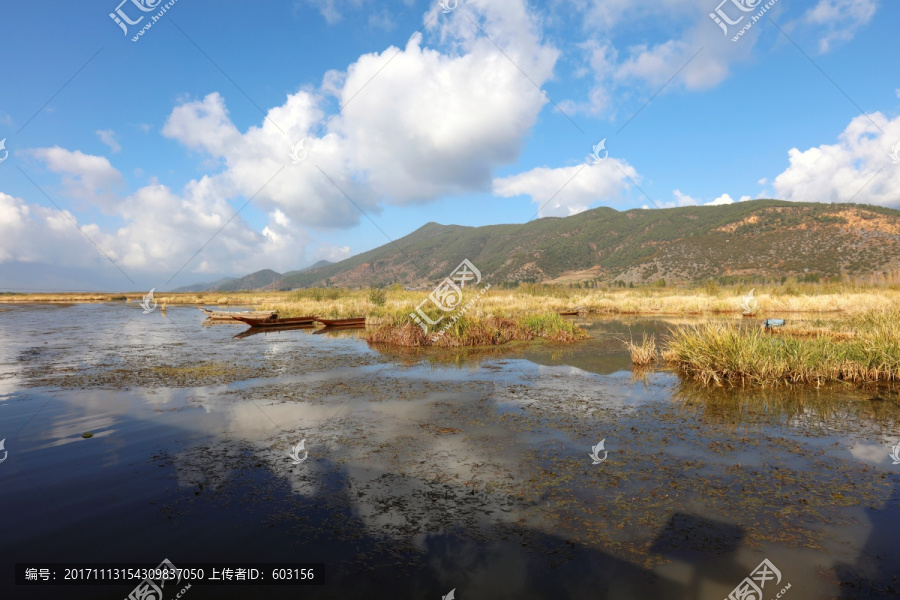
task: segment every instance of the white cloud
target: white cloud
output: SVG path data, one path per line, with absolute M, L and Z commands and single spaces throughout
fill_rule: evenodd
M 227 190 L 227 196 L 255 197 L 254 204 L 270 211 L 277 208 L 293 220 L 320 227 L 347 227 L 360 221 L 359 208 L 377 215 L 381 202 L 397 204 L 428 201 L 451 194 L 489 190 L 494 168 L 514 162 L 547 100 L 538 88 L 550 77 L 559 52 L 540 43 L 537 25 L 520 1 L 503 6 L 467 4 L 468 16 L 479 20 L 493 41 L 505 49 L 501 53 L 486 36 L 473 36 L 470 22 L 456 14 L 431 26 L 454 51 L 448 54 L 422 47 L 422 36 L 416 33 L 403 49 L 392 48 L 362 56 L 344 72 L 327 72 L 318 92 L 300 91 L 290 96 L 284 105 L 271 109 L 262 125 L 241 133 L 231 121 L 223 98 L 215 92 L 198 101 L 187 101 L 174 109 L 162 133 L 224 164 L 224 170 L 215 176 Z M 301 164 L 288 166 L 266 185 L 262 186 L 285 162 L 291 145 L 304 138 L 309 157 Z M 329 94 L 335 95 L 343 109 L 320 138 L 316 132 L 326 120 L 322 108 Z M 534 83 L 522 76 L 521 67 Z
M 198 257 L 189 270 L 196 272 L 248 272 L 264 268 L 293 268 L 310 239 L 306 231 L 287 228 L 287 217 L 275 211 L 263 234 L 253 231 L 240 216 L 223 228 L 236 210 L 226 200 L 226 191 L 217 178 L 206 177 L 189 182 L 179 194 L 155 182 L 127 196 L 114 195 L 115 201 L 98 204 L 117 224 L 102 227 L 93 223 L 78 223 L 75 215 L 0 193 L 0 262 L 12 261 L 87 266 L 107 261 L 103 253 L 128 273 L 147 272 L 172 274 L 207 242 L 215 237 L 213 248 Z M 30 154 L 44 161 L 50 170 L 62 174 L 65 192 L 70 197 L 82 199 L 89 197 L 97 204 L 104 188 L 121 181 L 121 174 L 104 158 L 56 147 L 31 150 Z
M 90 263 L 96 256 L 96 250 L 92 248 L 73 224 L 75 217 L 67 211 L 63 213 L 51 208 L 47 208 L 37 205 L 29 205 L 22 199 L 0 192 L 0 238 L 3 242 L 0 246 L 0 263 L 11 261 L 31 263 L 40 262 L 49 263 L 54 262 L 61 265 L 69 266 Z
M 382 9 L 382 10 L 371 13 L 368 18 L 368 23 L 371 28 L 376 29 L 380 29 L 386 31 L 393 31 L 397 26 L 394 15 L 386 10 Z
M 103 143 L 110 147 L 111 153 L 117 153 L 121 151 L 121 146 L 116 139 L 116 133 L 112 130 L 99 130 L 95 132 Z
M 672 192 L 676 199 L 674 202 L 666 202 L 658 208 L 669 208 L 685 206 L 712 206 L 730 204 L 735 202 L 729 194 L 725 193 L 711 201 L 706 202 L 683 193 L 677 189 Z M 746 195 L 741 197 L 739 201 L 745 201 L 751 198 Z M 645 204 L 644 208 L 649 207 Z
M 176 139 L 189 148 L 196 150 L 203 150 L 217 158 L 222 158 L 236 150 L 241 151 L 241 134 L 231 121 L 223 99 L 218 93 L 211 93 L 201 101 L 187 102 L 175 108 L 170 115 L 162 131 L 164 136 Z
M 712 8 L 707 0 L 609 0 L 604 2 L 572 1 L 576 11 L 583 15 L 584 29 L 590 37 L 586 42 L 580 44 L 595 81 L 586 101 L 563 100 L 559 103 L 565 110 L 600 113 L 613 108 L 609 99 L 613 91 L 625 86 L 645 85 L 647 98 L 661 90 L 667 93 L 680 89 L 701 90 L 716 86 L 727 77 L 733 63 L 751 58 L 760 28 L 753 28 L 735 44 L 708 16 Z M 665 22 L 670 38 L 654 43 L 617 48 L 612 43 L 616 32 L 623 28 L 634 28 L 636 23 L 656 23 Z
M 491 190 L 494 168 L 515 161 L 547 100 L 538 88 L 551 77 L 559 52 L 541 41 L 540 27 L 521 0 L 502 5 L 472 1 L 448 17 L 433 21 L 428 28 L 440 38 L 442 51 L 422 46 L 422 36 L 417 34 L 403 47 L 363 55 L 343 72 L 327 72 L 318 90 L 304 89 L 290 95 L 282 105 L 271 108 L 261 122 L 242 131 L 232 122 L 224 98 L 214 91 L 201 99 L 184 99 L 174 107 L 160 132 L 198 154 L 212 173 L 175 190 L 156 181 L 101 206 L 116 223 L 88 224 L 81 228 L 124 269 L 172 272 L 214 235 L 218 236 L 187 269 L 194 272 L 247 272 L 261 268 L 291 269 L 304 259 L 310 240 L 309 228 L 349 227 L 360 221 L 359 207 L 375 218 L 383 204 L 425 202 L 454 193 Z M 32 152 L 62 177 L 67 196 L 94 201 L 122 183 L 122 177 L 107 158 L 59 148 L 43 148 Z M 11 219 L 30 214 L 35 227 L 74 227 L 55 211 L 45 214 L 37 204 L 6 207 Z M 252 198 L 253 207 L 270 215 L 260 232 L 238 216 L 216 235 L 240 206 Z M 349 246 L 324 246 L 313 251 L 317 257 L 339 260 L 350 255 Z M 303 138 L 309 157 L 299 165 L 290 162 L 290 149 Z M 325 110 L 333 94 L 344 109 L 329 123 Z M 471 26 L 474 18 L 503 51 Z M 614 185 L 598 177 L 600 191 Z M 565 201 L 577 211 L 580 202 L 570 198 Z M 64 250 L 51 244 L 46 250 L 58 254 Z
M 701 202 L 688 195 L 682 193 L 680 190 L 677 189 L 672 192 L 676 198 L 675 205 L 678 206 L 686 206 L 699 205 Z
M 284 227 L 289 227 L 290 221 L 286 215 L 282 212 L 277 209 L 271 215 L 273 221 L 278 225 Z
M 364 92 L 347 106 L 332 128 L 343 137 L 348 158 L 357 168 L 371 187 L 396 202 L 424 201 L 448 194 L 489 189 L 493 168 L 514 161 L 546 100 L 543 94 L 485 39 L 476 41 L 471 53 L 458 57 L 447 57 L 435 51 L 419 48 L 419 37 L 415 36 L 406 47 Z M 386 51 L 382 54 L 364 56 L 350 69 L 341 99 L 343 104 L 370 79 L 394 52 Z M 537 52 L 535 56 L 513 56 L 539 86 L 549 77 L 556 55 L 555 51 Z
M 107 158 L 83 153 L 79 151 L 70 151 L 57 146 L 50 148 L 41 148 L 25 151 L 30 155 L 42 160 L 50 171 L 61 175 L 66 195 L 74 199 L 91 202 L 104 210 L 109 210 L 119 197 L 116 192 L 121 189 L 123 182 L 121 174 L 111 164 Z
M 343 20 L 342 11 L 349 9 L 357 8 L 362 4 L 362 0 L 305 0 L 306 3 L 315 7 L 324 18 L 329 25 L 333 25 Z
M 654 87 L 664 86 L 678 72 L 679 81 L 675 85 L 680 84 L 690 90 L 711 88 L 721 82 L 729 74 L 728 63 L 721 54 L 710 52 L 690 40 L 670 40 L 652 47 L 638 46 L 631 49 L 631 56 L 618 66 L 615 73 L 616 80 L 634 79 L 641 80 Z
M 892 164 L 889 154 L 892 148 L 900 139 L 900 117 L 889 120 L 879 112 L 870 115 L 871 119 L 864 115 L 854 118 L 841 134 L 837 143 L 810 148 L 804 151 L 794 148 L 789 151 L 790 166 L 773 180 L 773 185 L 779 198 L 805 202 L 848 202 L 869 203 L 890 206 L 900 206 L 900 165 Z
M 834 43 L 852 40 L 858 29 L 867 24 L 875 14 L 877 7 L 875 0 L 820 0 L 817 5 L 806 12 L 803 17 L 803 22 L 822 28 L 821 36 L 819 40 L 819 53 L 825 53 L 829 51 Z
M 557 168 L 537 168 L 515 175 L 494 180 L 493 189 L 494 194 L 503 197 L 527 195 L 539 206 L 539 216 L 567 216 L 585 211 L 597 203 L 614 204 L 624 199 L 624 195 L 628 188 L 628 177 L 637 182 L 638 176 L 634 168 L 624 162 L 610 158 L 601 163 Z

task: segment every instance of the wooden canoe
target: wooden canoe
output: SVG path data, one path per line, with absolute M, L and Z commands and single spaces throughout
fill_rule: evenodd
M 235 321 L 237 316 L 253 318 L 267 318 L 273 315 L 277 315 L 275 311 L 220 311 L 208 309 L 201 307 L 199 309 L 212 320 Z
M 279 318 L 276 316 L 271 316 L 267 318 L 254 318 L 239 316 L 234 317 L 252 327 L 276 327 L 288 325 L 311 325 L 315 322 L 316 317 L 312 316 L 285 318 Z
M 561 316 L 576 316 L 580 313 L 577 311 L 563 311 L 558 313 Z
M 359 318 L 335 319 L 328 319 L 316 318 L 315 320 L 327 327 L 365 327 L 365 317 L 361 317 Z

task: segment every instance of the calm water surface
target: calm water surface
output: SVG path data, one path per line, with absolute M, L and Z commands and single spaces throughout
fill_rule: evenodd
M 670 323 L 649 319 L 583 321 L 593 338 L 575 346 L 521 345 L 496 350 L 456 353 L 372 348 L 358 330 L 319 334 L 309 329 L 236 337 L 242 325 L 202 326 L 203 314 L 187 306 L 144 315 L 137 304 L 22 305 L 0 313 L 0 436 L 9 455 L 0 465 L 0 515 L 3 563 L 0 598 L 126 598 L 133 585 L 31 588 L 12 585 L 15 562 L 235 562 L 326 563 L 322 586 L 300 588 L 193 585 L 183 598 L 440 598 L 453 590 L 459 600 L 516 598 L 705 599 L 722 600 L 766 558 L 780 571 L 780 580 L 765 582 L 763 599 L 773 598 L 789 584 L 782 598 L 900 598 L 900 468 L 887 456 L 900 440 L 900 400 L 892 389 L 748 390 L 703 389 L 665 371 L 633 372 L 621 339 L 665 331 Z M 303 439 L 309 458 L 295 466 L 287 453 Z M 594 464 L 588 453 L 603 439 L 602 463 Z

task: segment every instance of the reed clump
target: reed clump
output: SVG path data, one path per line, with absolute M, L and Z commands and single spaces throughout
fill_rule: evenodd
M 786 383 L 822 384 L 837 381 L 860 383 L 900 380 L 900 313 L 896 310 L 872 311 L 837 321 L 825 328 L 776 330 L 768 332 L 760 328 L 717 322 L 675 327 L 669 333 L 662 356 L 668 363 L 684 373 L 707 384 L 711 383 L 720 385 L 726 382 L 771 385 Z
M 641 342 L 636 342 L 632 339 L 625 342 L 626 347 L 630 352 L 632 364 L 643 367 L 657 361 L 658 357 L 658 353 L 655 336 L 643 334 Z
M 399 346 L 470 347 L 501 345 L 511 341 L 525 341 L 540 339 L 556 342 L 568 343 L 589 337 L 585 331 L 555 314 L 542 314 L 516 319 L 493 316 L 463 316 L 437 329 L 432 328 L 428 333 L 421 327 L 410 322 L 408 318 L 383 324 L 366 338 L 372 344 L 386 344 Z

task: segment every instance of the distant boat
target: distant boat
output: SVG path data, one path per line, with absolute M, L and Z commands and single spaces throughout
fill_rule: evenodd
M 315 318 L 315 321 L 321 323 L 326 327 L 365 327 L 365 317 L 361 317 L 360 318 L 330 319 Z
M 781 327 L 785 325 L 785 319 L 766 319 L 763 324 L 764 329 L 769 329 L 777 327 Z
M 577 311 L 563 311 L 557 313 L 561 316 L 576 316 L 580 313 L 576 310 Z
M 236 319 L 253 327 L 279 327 L 289 325 L 313 325 L 317 318 L 314 316 L 310 316 L 286 318 L 281 318 L 273 315 L 266 318 L 255 318 L 240 316 L 235 316 Z
M 259 318 L 264 319 L 277 315 L 276 311 L 220 311 L 208 309 L 200 307 L 199 309 L 208 316 L 209 320 L 218 321 L 235 321 L 239 317 Z

